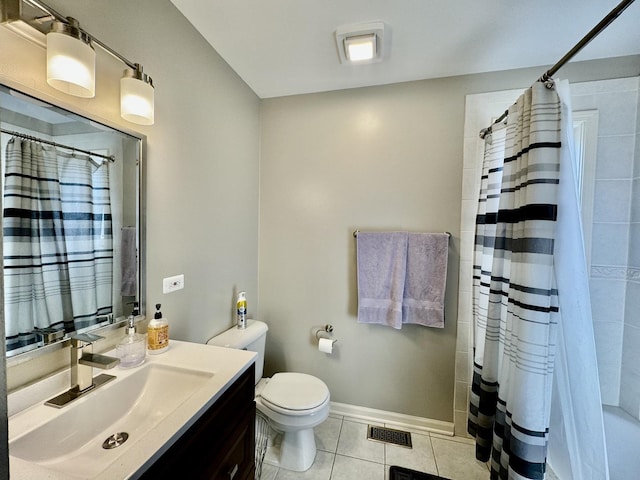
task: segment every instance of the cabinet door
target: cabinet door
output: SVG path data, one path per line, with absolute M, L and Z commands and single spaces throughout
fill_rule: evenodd
M 227 453 L 224 457 L 219 460 L 209 464 L 211 474 L 207 473 L 205 477 L 217 480 L 243 480 L 251 478 L 255 475 L 254 456 L 254 441 L 250 441 L 255 438 L 255 407 L 252 409 L 248 409 L 242 422 L 237 425 L 238 430 L 236 435 L 232 435 L 222 451 Z

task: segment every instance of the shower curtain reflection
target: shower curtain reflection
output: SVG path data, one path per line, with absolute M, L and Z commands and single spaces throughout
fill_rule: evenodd
M 38 342 L 37 329 L 60 329 L 66 331 L 80 330 L 100 322 L 98 316 L 112 313 L 112 261 L 113 257 L 112 230 L 108 164 L 96 163 L 90 157 L 59 152 L 55 148 L 15 137 L 7 143 L 4 189 L 3 231 L 6 343 L 8 352 Z

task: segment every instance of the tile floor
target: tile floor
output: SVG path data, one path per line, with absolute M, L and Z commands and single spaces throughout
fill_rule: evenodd
M 294 480 L 298 479 L 311 480 L 388 480 L 389 466 L 395 465 L 442 476 L 451 480 L 489 480 L 489 471 L 487 465 L 475 460 L 475 447 L 472 440 L 461 437 L 452 437 L 422 432 L 411 432 L 413 448 L 409 449 L 391 444 L 367 440 L 367 421 L 341 416 L 331 415 L 326 421 L 315 429 L 317 450 L 315 462 L 307 472 L 293 472 L 278 468 L 270 462 L 268 450 L 263 466 L 261 480 Z

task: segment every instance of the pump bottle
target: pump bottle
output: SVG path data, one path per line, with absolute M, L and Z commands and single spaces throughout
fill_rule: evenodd
M 169 343 L 169 328 L 167 319 L 162 317 L 162 313 L 160 310 L 162 304 L 156 304 L 156 311 L 152 320 L 150 320 L 147 328 L 148 344 L 148 354 L 159 354 L 164 352 L 168 349 Z
M 138 302 L 134 302 L 133 310 L 131 314 L 128 318 L 128 323 L 125 335 L 116 346 L 116 355 L 120 359 L 119 368 L 131 368 L 140 365 L 144 362 L 146 355 L 146 339 L 144 335 L 136 333 L 135 321 L 135 317 L 139 315 Z

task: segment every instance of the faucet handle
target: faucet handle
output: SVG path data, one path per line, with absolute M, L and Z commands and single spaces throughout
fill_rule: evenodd
M 71 337 L 71 343 L 73 347 L 77 347 L 81 348 L 85 346 L 93 343 L 99 340 L 105 338 L 98 335 L 87 333 L 83 333 L 81 334 L 76 334 Z

